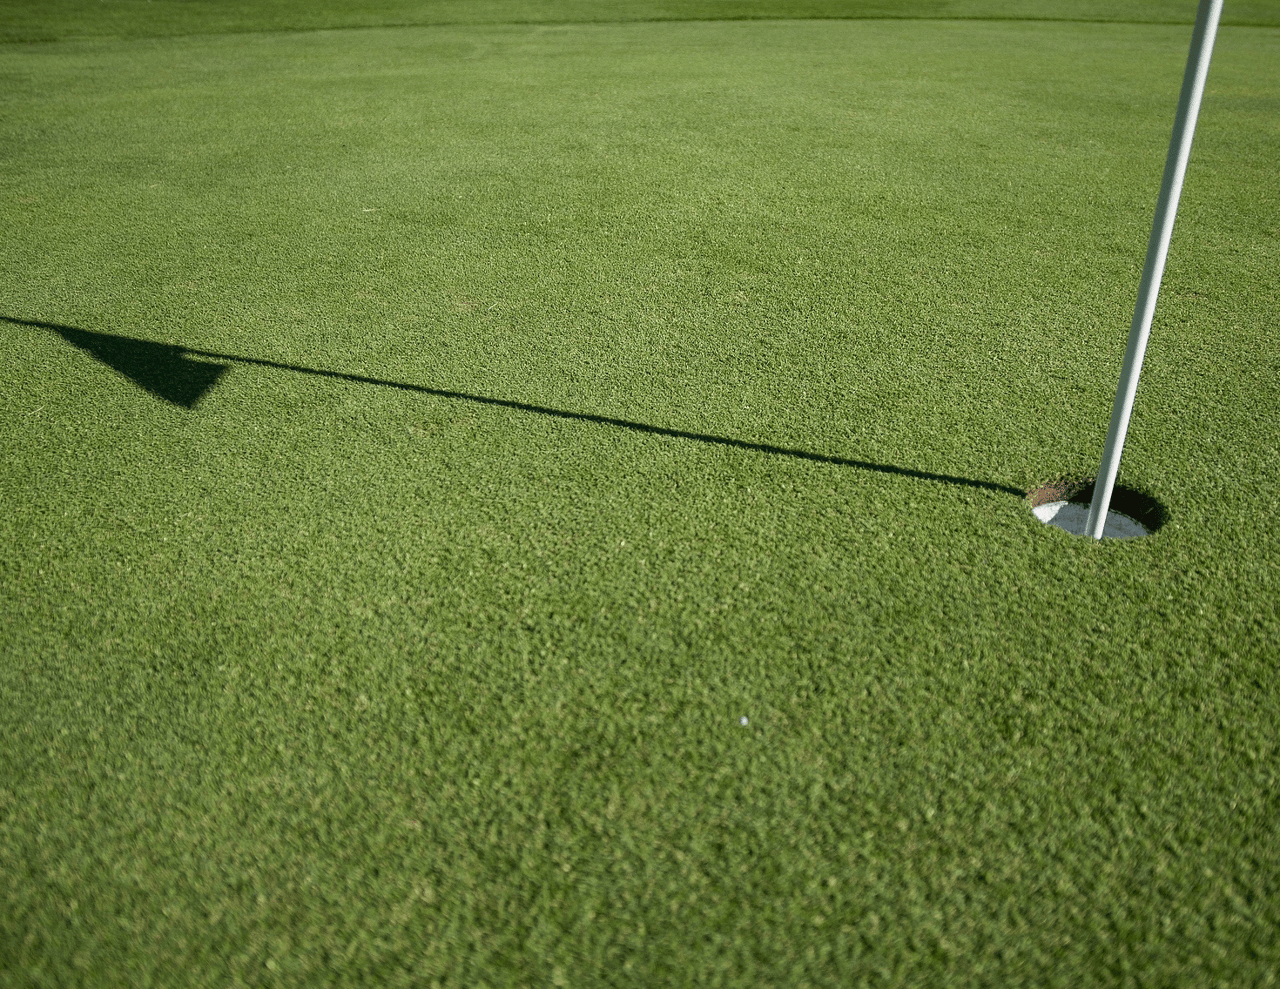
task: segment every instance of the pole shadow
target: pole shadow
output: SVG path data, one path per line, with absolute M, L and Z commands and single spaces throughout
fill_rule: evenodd
M 355 383 L 395 389 L 561 419 L 607 426 L 646 434 L 693 441 L 759 453 L 789 457 L 829 465 L 1010 494 L 1022 498 L 1026 492 L 1013 487 L 992 482 L 816 453 L 809 451 L 675 429 L 601 415 L 550 408 L 522 402 L 254 358 L 154 342 L 61 325 L 0 315 L 0 322 L 52 331 L 80 350 L 123 375 L 155 397 L 191 410 L 233 364 L 256 366 Z

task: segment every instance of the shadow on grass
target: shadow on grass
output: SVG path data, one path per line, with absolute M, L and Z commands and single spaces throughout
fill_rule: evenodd
M 199 399 L 212 388 L 228 369 L 230 365 L 192 360 L 185 356 L 185 348 L 70 327 L 0 316 L 5 322 L 52 330 L 74 346 L 119 372 L 156 397 L 188 409 L 194 408 Z
M 550 408 L 527 403 L 266 360 L 159 343 L 61 325 L 0 315 L 1 322 L 53 331 L 69 343 L 132 380 L 154 396 L 189 410 L 214 386 L 231 363 L 251 365 L 477 403 L 556 418 L 608 426 L 648 434 L 695 441 L 760 453 L 785 456 L 831 465 L 999 492 L 1024 497 L 1023 490 L 997 483 L 815 453 L 807 451 L 663 427 L 605 416 Z

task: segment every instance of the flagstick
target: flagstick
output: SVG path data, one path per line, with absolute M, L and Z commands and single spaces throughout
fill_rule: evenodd
M 1169 245 L 1221 11 L 1224 0 L 1200 0 L 1179 102 L 1126 352 L 1113 407 L 1108 434 L 1092 497 L 1085 533 L 1096 540 L 1102 537 L 1133 405 Z

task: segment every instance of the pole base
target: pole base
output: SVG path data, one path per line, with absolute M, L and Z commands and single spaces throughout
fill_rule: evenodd
M 1074 535 L 1085 535 L 1090 506 L 1074 504 L 1064 501 L 1046 503 L 1033 509 L 1034 514 L 1041 522 L 1059 527 Z M 1115 511 L 1108 511 L 1102 538 L 1135 538 L 1150 535 L 1149 530 L 1139 522 Z
M 1057 527 L 1075 535 L 1084 535 L 1094 484 L 1093 478 L 1079 479 L 1062 479 L 1038 486 L 1027 494 L 1027 499 L 1035 516 L 1043 523 Z M 1103 539 L 1117 538 L 1122 539 L 1138 538 L 1153 534 L 1165 523 L 1168 512 L 1158 500 L 1144 492 L 1120 485 L 1115 485 L 1103 533 Z

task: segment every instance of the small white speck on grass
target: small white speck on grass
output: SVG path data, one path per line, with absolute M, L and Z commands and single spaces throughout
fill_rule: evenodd
M 747 726 L 749 722 L 747 716 L 742 716 L 739 723 L 743 726 Z

